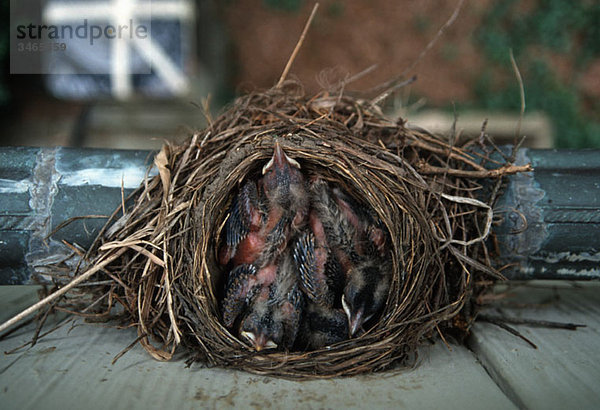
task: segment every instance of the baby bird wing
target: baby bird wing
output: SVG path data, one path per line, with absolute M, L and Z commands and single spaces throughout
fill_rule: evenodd
M 332 306 L 333 302 L 333 296 L 330 291 L 327 274 L 328 268 L 333 270 L 334 266 L 328 266 L 329 254 L 324 248 L 315 248 L 315 239 L 312 232 L 303 232 L 299 237 L 296 242 L 293 249 L 293 256 L 297 271 L 300 284 L 302 288 L 311 301 L 323 306 Z
M 225 244 L 220 256 L 220 263 L 225 266 L 235 255 L 239 244 L 256 225 L 260 224 L 261 214 L 256 184 L 249 181 L 243 185 L 238 194 L 234 198 L 230 207 L 229 216 L 225 225 Z
M 232 327 L 238 317 L 243 311 L 253 297 L 255 292 L 258 287 L 256 283 L 256 269 L 254 265 L 240 265 L 233 269 L 229 274 L 227 281 L 225 292 L 225 296 L 222 302 L 222 312 L 224 324 L 228 327 Z

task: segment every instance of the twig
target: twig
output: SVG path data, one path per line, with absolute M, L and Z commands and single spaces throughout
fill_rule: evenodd
M 49 315 L 54 309 L 58 302 L 58 300 L 56 300 L 52 302 L 52 303 L 46 310 L 41 318 L 38 322 L 37 326 L 31 341 L 31 344 L 32 348 L 36 344 L 42 329 Z
M 314 17 L 319 6 L 319 3 L 316 3 L 314 6 L 301 35 L 288 61 L 276 86 L 276 88 L 280 88 L 285 80 L 292 65 L 301 47 L 309 27 Z
M 500 271 L 486 265 L 462 253 L 458 249 L 451 245 L 447 246 L 447 247 L 450 252 L 460 261 L 464 262 L 473 267 L 500 281 L 505 281 L 506 278 Z
M 516 131 L 515 132 L 515 141 L 514 148 L 513 152 L 516 152 L 522 143 L 524 138 L 518 143 L 518 139 L 521 132 L 521 127 L 526 105 L 525 104 L 525 98 L 523 80 L 515 60 L 512 49 L 510 49 L 510 58 L 511 62 L 516 78 L 518 82 L 520 94 L 520 113 Z M 512 162 L 515 159 L 513 154 Z
M 121 195 L 121 198 L 122 212 L 124 216 L 126 213 L 125 201 L 124 188 L 124 177 L 122 174 L 121 183 L 121 187 L 120 191 Z
M 342 88 L 351 83 L 358 80 L 363 77 L 375 70 L 379 66 L 376 64 L 374 64 L 348 78 L 343 80 L 341 83 L 335 90 Z
M 70 249 L 75 254 L 80 257 L 82 257 L 85 255 L 85 251 L 77 247 L 76 244 L 71 244 L 65 240 L 63 239 L 61 242 Z
M 78 216 L 72 217 L 64 221 L 59 224 L 47 235 L 45 239 L 47 239 L 51 237 L 60 230 L 72 223 L 78 220 L 89 219 L 106 219 L 110 217 L 107 215 L 86 215 L 84 216 Z
M 479 170 L 472 170 L 456 169 L 433 166 L 426 163 L 421 163 L 418 168 L 419 172 L 423 174 L 433 175 L 438 174 L 445 174 L 453 176 L 469 178 L 496 178 L 507 175 L 510 175 L 522 172 L 529 172 L 533 170 L 531 164 L 521 165 L 512 165 L 508 164 L 496 169 L 487 170 L 483 171 Z
M 146 334 L 141 334 L 129 345 L 115 356 L 110 364 L 113 365 L 124 355 L 131 350 L 134 346 L 140 342 L 140 340 L 147 336 Z
M 70 290 L 89 278 L 123 254 L 128 248 L 123 248 L 116 251 L 113 255 L 94 266 L 79 276 L 57 291 L 46 297 L 0 325 L 0 332 L 19 322 L 42 307 L 68 292 Z
M 211 94 L 207 94 L 206 98 L 202 98 L 201 103 L 202 107 L 201 111 L 207 121 L 209 128 L 211 128 L 213 123 L 213 120 L 210 109 Z
M 467 154 L 454 147 L 448 146 L 437 147 L 433 146 L 427 142 L 419 139 L 414 138 L 410 141 L 410 145 L 415 147 L 424 149 L 437 154 L 448 156 L 448 159 L 455 159 L 464 163 L 476 169 L 482 171 L 486 169 L 479 164 L 473 161 L 468 158 L 466 158 Z
M 457 244 L 463 246 L 469 246 L 475 243 L 480 242 L 486 239 L 490 231 L 493 218 L 493 212 L 492 208 L 488 205 L 480 201 L 473 198 L 455 196 L 442 193 L 441 197 L 447 200 L 457 203 L 470 205 L 486 209 L 487 210 L 486 227 L 484 231 L 480 236 L 469 241 L 459 240 L 449 238 L 445 240 L 446 242 L 445 246 L 452 244 Z
M 523 335 L 517 330 L 507 325 L 504 320 L 496 318 L 490 317 L 485 317 L 479 316 L 478 319 L 485 322 L 495 325 L 520 338 L 530 345 L 535 349 L 538 349 L 537 345 Z
M 394 85 L 378 96 L 371 100 L 371 105 L 377 105 L 381 102 L 385 100 L 391 94 L 398 89 L 410 84 L 411 84 L 417 80 L 417 76 L 415 75 L 408 79 L 399 83 Z
M 38 336 L 38 340 L 53 332 L 57 330 L 66 324 L 74 320 L 73 319 L 72 317 L 67 317 L 57 324 L 56 326 L 49 330 Z M 32 345 L 32 340 L 29 341 L 9 351 L 3 353 L 8 354 L 12 354 L 28 345 Z
M 489 322 L 492 320 L 518 325 L 526 325 L 534 327 L 540 327 L 558 329 L 571 330 L 573 331 L 580 327 L 588 327 L 583 324 L 578 324 L 566 322 L 560 322 L 521 318 L 499 317 L 484 315 L 479 315 L 478 319 Z

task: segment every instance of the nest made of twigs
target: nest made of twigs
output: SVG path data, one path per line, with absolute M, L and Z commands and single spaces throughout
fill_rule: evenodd
M 453 320 L 474 294 L 478 278 L 498 278 L 484 244 L 491 227 L 493 193 L 482 188 L 481 178 L 496 178 L 515 171 L 511 166 L 489 162 L 489 153 L 474 144 L 459 147 L 422 130 L 408 129 L 402 121 L 391 121 L 381 114 L 378 107 L 347 96 L 322 93 L 308 98 L 298 83 L 288 82 L 284 86 L 243 96 L 205 129 L 178 146 L 166 145 L 154 159 L 159 175 L 148 179 L 135 196 L 135 202 L 120 219 L 113 218 L 87 254 L 90 265 L 112 278 L 112 284 L 88 288 L 89 294 L 111 295 L 96 307 L 108 313 L 114 301 L 123 306 L 127 323 L 137 327 L 140 342 L 155 359 L 170 360 L 177 346 L 185 346 L 194 360 L 217 366 L 229 366 L 257 373 L 296 378 L 343 376 L 380 370 L 410 358 L 422 338 L 436 330 L 441 335 L 459 321 L 461 331 L 467 330 L 472 314 L 465 313 L 462 321 Z M 300 162 L 305 173 L 316 173 L 340 186 L 376 213 L 389 232 L 393 277 L 387 302 L 378 322 L 362 335 L 313 352 L 254 351 L 221 324 L 218 299 L 223 272 L 216 261 L 216 253 L 230 200 L 242 181 L 257 172 L 272 154 L 276 138 L 289 156 Z

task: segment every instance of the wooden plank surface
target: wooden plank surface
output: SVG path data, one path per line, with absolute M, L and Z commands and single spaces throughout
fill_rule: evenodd
M 477 323 L 469 344 L 488 371 L 505 392 L 519 407 L 533 409 L 563 409 L 567 408 L 588 409 L 600 409 L 600 283 L 536 281 L 521 285 L 513 285 L 508 289 L 510 297 L 501 303 L 500 307 L 487 313 L 512 317 L 583 324 L 587 326 L 574 331 L 553 329 L 519 325 L 510 325 L 539 347 L 534 349 L 524 341 L 489 323 Z
M 477 323 L 469 343 L 470 350 L 456 345 L 449 352 L 442 343 L 422 348 L 419 364 L 415 369 L 398 370 L 370 376 L 306 382 L 296 382 L 215 368 L 209 369 L 196 366 L 187 370 L 182 358 L 166 364 L 154 361 L 138 346 L 114 364 L 110 364 L 114 356 L 136 338 L 132 329 L 124 331 L 79 323 L 74 327 L 68 325 L 42 340 L 35 347 L 13 354 L 0 356 L 0 402 L 3 408 L 74 408 L 85 402 L 89 409 L 142 407 L 147 408 L 250 407 L 315 408 L 339 407 L 406 408 L 529 408 L 533 409 L 598 408 L 600 401 L 600 283 L 534 282 L 509 289 L 509 298 L 503 299 L 499 308 L 486 314 L 521 318 L 580 323 L 587 326 L 576 331 L 561 330 L 512 325 L 539 347 L 535 350 L 522 340 L 491 324 Z M 35 287 L 15 287 L 0 287 L 0 320 L 4 320 L 35 300 Z M 0 352 L 7 351 L 29 339 L 33 329 L 31 325 L 0 341 Z
M 13 354 L 0 356 L 0 401 L 2 409 L 71 408 L 101 409 L 138 408 L 337 408 L 374 408 L 463 409 L 467 408 L 510 409 L 515 407 L 488 375 L 472 352 L 461 346 L 454 346 L 450 352 L 441 342 L 421 349 L 419 364 L 415 369 L 404 369 L 366 376 L 341 379 L 297 382 L 216 368 L 186 367 L 182 359 L 166 363 L 154 361 L 140 347 L 136 347 L 111 366 L 112 358 L 136 338 L 133 329 L 119 330 L 78 323 L 78 327 L 66 326 L 42 340 L 35 347 Z M 5 319 L 32 301 L 33 287 L 0 287 L 0 319 Z M 28 326 L 0 342 L 0 351 L 4 352 L 28 340 L 31 336 L 32 327 Z

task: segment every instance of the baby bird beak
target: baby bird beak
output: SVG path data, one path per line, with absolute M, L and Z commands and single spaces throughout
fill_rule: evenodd
M 286 164 L 295 167 L 299 169 L 301 168 L 299 163 L 285 154 L 279 143 L 276 141 L 275 143 L 273 156 L 272 157 L 267 164 L 263 167 L 262 172 L 263 176 L 269 169 L 274 168 L 280 170 L 284 169 Z
M 250 341 L 255 350 L 258 352 L 262 351 L 264 349 L 273 349 L 277 348 L 277 344 L 270 340 L 264 335 L 261 334 L 257 335 L 253 334 L 255 333 L 249 332 L 244 331 L 240 333 L 244 337 L 249 341 Z
M 344 294 L 342 297 L 342 303 L 343 309 L 348 319 L 349 326 L 350 336 L 354 336 L 361 327 L 364 322 L 364 311 L 362 308 L 352 313 L 346 301 Z
M 358 330 L 362 327 L 363 319 L 363 312 L 364 311 L 360 310 L 355 313 L 354 317 L 351 317 L 349 323 L 349 328 L 351 336 L 354 336 Z
M 278 345 L 272 341 L 268 339 L 264 335 L 260 335 L 256 338 L 255 342 L 254 347 L 257 352 L 259 352 L 263 350 L 264 349 L 274 349 L 278 347 Z
M 265 347 L 266 341 L 263 335 L 263 337 L 262 337 L 259 335 L 254 342 L 254 347 L 257 352 L 260 352 Z

